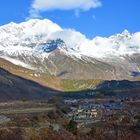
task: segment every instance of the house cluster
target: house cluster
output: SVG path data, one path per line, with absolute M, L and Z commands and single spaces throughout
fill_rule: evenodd
M 108 102 L 102 105 L 105 107 L 103 108 L 109 111 L 116 110 L 121 110 L 122 106 L 123 108 L 123 104 L 124 103 L 120 102 L 113 103 Z
M 101 113 L 98 113 L 102 110 L 98 110 L 100 109 L 96 106 L 90 105 L 80 105 L 78 108 L 74 108 L 73 106 L 72 110 L 68 115 L 68 116 L 70 119 L 79 120 L 90 120 L 95 119 L 100 116 L 98 115 Z
M 79 103 L 78 102 L 78 100 L 74 99 L 65 99 L 63 100 L 64 104 L 72 105 L 71 104 Z
M 108 101 L 100 101 L 98 104 L 98 101 L 95 101 L 86 99 L 84 100 L 79 101 L 75 100 L 65 100 L 65 103 L 70 105 L 75 104 L 77 104 L 75 105 L 79 107 L 73 107 L 71 106 L 72 111 L 69 113 L 68 114 L 68 118 L 72 119 L 73 118 L 75 120 L 80 120 L 78 121 L 83 120 L 87 121 L 90 120 L 99 120 L 105 116 L 107 115 L 111 115 L 115 110 L 117 111 L 122 109 L 124 104 L 123 102 L 119 101 L 114 102 Z

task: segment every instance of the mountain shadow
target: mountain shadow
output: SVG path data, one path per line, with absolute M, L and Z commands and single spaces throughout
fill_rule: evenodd
M 97 86 L 96 89 L 101 90 L 129 90 L 136 89 L 140 89 L 140 81 L 134 81 L 122 80 L 120 81 L 113 80 L 109 81 L 105 81 Z
M 119 81 L 115 80 L 110 80 L 112 81 L 105 81 L 100 84 L 93 89 L 89 89 L 80 91 L 75 91 L 75 92 L 73 91 L 65 92 L 65 94 L 60 94 L 60 96 L 63 96 L 65 98 L 72 98 L 76 99 L 81 98 L 93 98 L 91 97 L 104 98 L 105 96 L 124 97 L 135 97 L 140 98 L 140 81 L 133 81 L 123 80 Z
M 19 100 L 44 100 L 48 99 L 58 93 L 60 92 L 52 89 L 42 86 L 37 83 L 30 80 L 25 79 L 18 76 L 14 75 L 7 71 L 1 68 L 0 69 L 0 101 Z

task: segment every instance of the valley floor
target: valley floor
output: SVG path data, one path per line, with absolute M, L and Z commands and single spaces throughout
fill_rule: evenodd
M 0 103 L 0 140 L 113 140 L 111 139 L 118 140 L 139 140 L 140 134 L 140 108 L 139 110 L 140 102 L 140 98 L 131 97 L 125 98 L 127 97 L 112 97 L 112 96 L 84 98 L 77 98 L 77 99 L 69 97 L 65 98 L 65 97 L 56 96 L 46 101 L 20 101 L 4 102 Z

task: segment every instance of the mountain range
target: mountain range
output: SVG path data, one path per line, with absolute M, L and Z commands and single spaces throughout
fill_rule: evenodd
M 111 37 L 96 37 L 92 39 L 89 39 L 85 36 L 79 32 L 78 32 L 73 29 L 64 29 L 55 23 L 47 19 L 42 20 L 36 19 L 31 19 L 31 20 L 18 24 L 13 22 L 6 25 L 0 27 L 0 54 L 1 68 L 2 66 L 11 72 L 18 75 L 35 81 L 39 81 L 43 85 L 47 85 L 54 88 L 64 90 L 67 85 L 71 89 L 75 86 L 76 88 L 76 80 L 79 83 L 78 88 L 83 89 L 87 87 L 91 88 L 96 85 L 102 81 L 109 80 L 130 80 L 134 81 L 139 79 L 140 71 L 140 32 L 132 34 L 125 30 L 122 33 L 110 36 Z M 49 82 L 50 78 L 53 83 Z M 44 77 L 47 77 L 44 81 Z M 14 65 L 15 69 L 12 68 Z

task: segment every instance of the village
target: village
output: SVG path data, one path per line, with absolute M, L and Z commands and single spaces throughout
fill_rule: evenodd
M 92 123 L 93 124 L 95 125 L 96 124 L 110 121 L 114 117 L 116 122 L 119 123 L 121 123 L 123 119 L 128 118 L 133 123 L 135 123 L 137 121 L 133 118 L 139 114 L 140 110 L 136 104 L 136 103 L 139 104 L 140 104 L 140 100 L 139 99 L 129 98 L 124 98 L 116 99 L 109 98 L 105 99 L 66 99 L 64 100 L 64 104 L 69 105 L 72 111 L 68 112 L 67 116 L 69 120 L 73 119 L 74 120 L 78 123 L 78 127 L 80 128 L 85 127 L 90 127 Z M 135 104 L 133 104 L 134 102 Z

